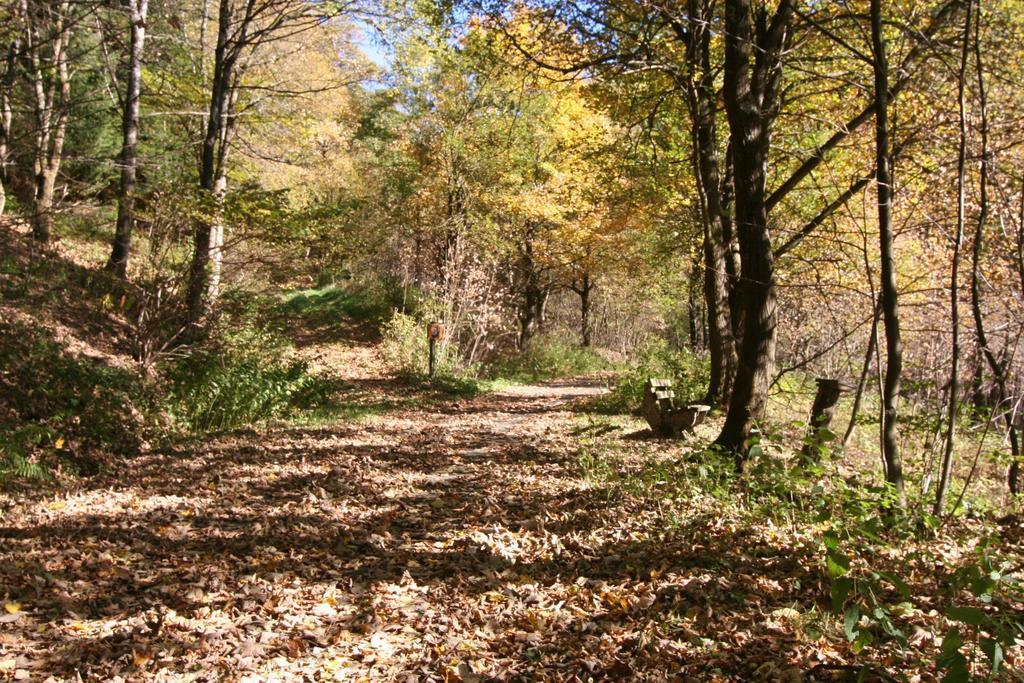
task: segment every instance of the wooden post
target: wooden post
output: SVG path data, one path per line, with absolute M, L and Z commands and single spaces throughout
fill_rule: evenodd
M 827 442 L 823 437 L 825 431 L 829 428 L 835 412 L 835 408 L 842 391 L 842 385 L 839 380 L 823 378 L 816 378 L 817 390 L 815 399 L 812 407 L 807 440 L 801 452 L 802 461 L 809 462 L 818 461 L 822 446 Z
M 429 323 L 428 328 L 429 358 L 429 377 L 434 378 L 436 374 L 437 357 L 436 356 L 436 345 L 439 340 L 443 339 L 444 335 L 444 324 L 437 321 Z

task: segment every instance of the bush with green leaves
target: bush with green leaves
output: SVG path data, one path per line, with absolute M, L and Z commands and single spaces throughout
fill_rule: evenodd
M 297 318 L 308 324 L 315 325 L 335 325 L 352 320 L 379 323 L 387 319 L 388 314 L 401 300 L 401 292 L 392 285 L 385 283 L 372 287 L 364 286 L 342 286 L 332 282 L 318 288 L 294 291 L 285 295 L 279 306 L 279 311 L 289 318 Z
M 382 337 L 381 352 L 384 363 L 389 370 L 397 375 L 410 377 L 425 374 L 428 360 L 428 341 L 424 325 L 413 316 L 396 311 L 393 315 L 381 328 Z
M 293 356 L 286 340 L 273 332 L 253 327 L 244 327 L 238 330 L 222 333 L 206 344 L 167 364 L 163 369 L 168 381 L 169 408 L 172 416 L 182 427 L 194 433 L 229 429 L 282 416 L 293 410 L 308 407 L 321 398 L 324 391 L 323 382 L 309 374 L 306 362 Z
M 0 429 L 0 482 L 13 477 L 34 480 L 48 480 L 51 474 L 47 464 L 46 452 L 39 450 L 49 444 L 54 444 L 54 434 L 50 428 L 35 423 L 12 429 Z
M 41 473 L 30 464 L 70 462 L 80 469 L 93 469 L 101 455 L 130 455 L 138 452 L 141 445 L 155 431 L 159 405 L 156 393 L 138 374 L 129 369 L 113 366 L 97 359 L 72 353 L 30 324 L 0 321 L 0 433 L 6 435 L 0 445 L 7 471 L 22 476 L 33 476 Z
M 581 376 L 609 369 L 610 363 L 592 349 L 580 345 L 576 340 L 560 334 L 543 334 L 532 339 L 526 349 L 521 353 L 495 365 L 490 374 L 529 381 Z
M 599 412 L 612 413 L 629 413 L 638 409 L 642 401 L 644 384 L 650 378 L 670 379 L 673 383 L 673 389 L 680 402 L 694 402 L 700 400 L 707 389 L 710 371 L 708 361 L 687 349 L 672 349 L 665 340 L 656 338 L 650 340 L 638 353 L 635 360 L 618 376 L 615 386 L 610 392 L 595 399 L 591 405 Z
M 380 349 L 385 366 L 397 376 L 407 378 L 420 378 L 427 374 L 429 362 L 429 341 L 427 337 L 427 323 L 419 317 L 395 311 L 390 319 L 381 326 L 382 341 Z M 450 337 L 436 345 L 436 373 L 441 378 L 471 379 L 474 374 L 473 368 L 467 368 L 461 363 L 456 346 L 456 340 Z

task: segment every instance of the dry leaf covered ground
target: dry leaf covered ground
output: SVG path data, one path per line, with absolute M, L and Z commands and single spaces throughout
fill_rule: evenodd
M 828 589 L 814 528 L 743 522 L 729 498 L 634 495 L 612 484 L 597 450 L 614 450 L 620 466 L 682 459 L 694 444 L 648 439 L 634 419 L 596 421 L 573 410 L 576 403 L 601 390 L 599 383 L 567 382 L 512 389 L 472 399 L 409 401 L 419 389 L 371 375 L 372 358 L 348 379 L 372 395 L 377 405 L 407 406 L 365 420 L 304 428 L 287 426 L 226 434 L 186 448 L 144 455 L 56 495 L 0 498 L 0 680 L 467 681 L 500 680 L 854 680 L 858 667 L 834 619 L 826 616 Z M 931 680 L 940 631 L 918 612 L 908 653 L 869 660 L 874 681 L 899 671 L 909 680 Z M 656 490 L 669 483 L 655 477 L 644 485 Z
M 143 456 L 75 491 L 29 502 L 2 499 L 0 574 L 6 608 L 0 620 L 0 677 L 70 680 L 418 680 L 547 679 L 708 677 L 718 669 L 788 680 L 815 661 L 816 645 L 801 642 L 785 611 L 797 572 L 795 559 L 766 550 L 767 558 L 745 557 L 741 546 L 763 542 L 726 528 L 710 515 L 668 531 L 651 526 L 656 514 L 612 501 L 579 475 L 577 423 L 567 411 L 571 401 L 598 388 L 552 385 L 512 390 L 476 399 L 395 413 L 348 426 L 236 433 L 190 449 Z

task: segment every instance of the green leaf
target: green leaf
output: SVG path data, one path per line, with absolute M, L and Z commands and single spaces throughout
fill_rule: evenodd
M 965 661 L 962 663 L 957 663 L 949 667 L 948 668 L 948 672 L 942 679 L 942 683 L 969 683 L 970 679 L 970 675 Z
M 854 584 L 852 580 L 844 577 L 840 577 L 833 580 L 831 591 L 832 606 L 835 613 L 841 612 L 845 603 L 853 588 Z
M 988 638 L 981 639 L 980 647 L 989 659 L 991 666 L 991 675 L 997 675 L 1003 661 L 1003 652 L 1001 644 L 997 640 Z
M 850 562 L 849 558 L 842 554 L 835 551 L 829 551 L 827 559 L 827 565 L 830 576 L 834 578 L 843 576 L 849 572 L 850 566 Z
M 869 646 L 874 642 L 874 635 L 869 631 L 866 630 L 858 632 L 856 639 L 850 648 L 857 654 Z
M 858 637 L 859 633 L 857 627 L 860 617 L 860 609 L 856 604 L 847 609 L 844 615 L 844 632 L 848 640 L 852 642 Z
M 945 669 L 947 673 L 942 680 L 949 683 L 966 683 L 970 679 L 966 658 L 959 650 L 963 643 L 959 629 L 954 627 L 949 629 L 941 645 L 940 654 L 935 662 L 940 669 Z
M 944 655 L 948 655 L 954 653 L 959 653 L 959 649 L 962 645 L 962 637 L 959 630 L 955 627 L 951 627 L 947 632 L 940 647 L 941 653 Z
M 986 618 L 986 614 L 981 609 L 970 607 L 952 607 L 947 610 L 947 617 L 953 620 L 968 624 L 977 627 L 982 625 Z

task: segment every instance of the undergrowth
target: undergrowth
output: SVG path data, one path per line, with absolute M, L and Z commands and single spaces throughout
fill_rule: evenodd
M 279 307 L 281 312 L 288 316 L 301 319 L 305 322 L 316 324 L 336 324 L 340 321 L 349 320 L 368 322 L 379 324 L 384 322 L 399 300 L 399 294 L 389 288 L 377 287 L 345 287 L 332 283 L 318 288 L 294 291 L 287 294 L 282 299 Z
M 487 374 L 492 377 L 498 377 L 521 382 L 530 382 L 583 376 L 611 369 L 611 364 L 597 352 L 591 348 L 581 346 L 577 341 L 560 334 L 553 333 L 540 335 L 530 341 L 525 350 L 520 353 L 497 361 L 487 369 Z
M 936 518 L 922 511 L 928 507 L 912 499 L 904 510 L 896 507 L 894 494 L 886 485 L 872 486 L 842 477 L 826 451 L 816 464 L 785 457 L 773 444 L 751 443 L 751 457 L 743 474 L 737 473 L 734 459 L 711 449 L 693 451 L 671 459 L 654 453 L 636 458 L 623 457 L 620 445 L 600 437 L 617 428 L 604 418 L 587 417 L 588 424 L 579 428 L 578 468 L 582 477 L 610 500 L 644 501 L 659 511 L 665 529 L 713 523 L 751 530 L 754 552 L 770 552 L 763 538 L 777 538 L 778 549 L 812 568 L 822 592 L 816 596 L 813 590 L 794 613 L 804 620 L 805 632 L 811 640 L 830 639 L 860 661 L 859 676 L 877 675 L 878 659 L 896 661 L 912 647 L 911 636 L 917 637 L 918 656 L 930 657 L 945 681 L 992 680 L 1006 668 L 1006 652 L 1024 637 L 1018 609 L 1024 598 L 1019 561 L 1012 544 L 995 527 L 973 516 Z M 929 628 L 938 647 L 931 651 L 921 639 L 922 628 Z M 827 612 L 818 614 L 818 605 L 828 605 Z
M 162 369 L 168 384 L 167 405 L 172 418 L 189 432 L 198 433 L 230 429 L 284 416 L 294 411 L 311 409 L 329 399 L 333 386 L 328 380 L 310 375 L 306 361 L 293 357 L 286 339 L 268 330 L 247 326 L 237 330 L 224 331 L 207 344 L 165 364 Z
M 589 405 L 594 412 L 608 414 L 624 414 L 636 411 L 641 404 L 644 384 L 649 378 L 670 379 L 678 401 L 685 403 L 693 403 L 700 400 L 708 385 L 709 377 L 709 368 L 707 360 L 696 355 L 688 349 L 674 349 L 663 339 L 652 339 L 638 352 L 635 358 L 619 371 L 615 384 L 609 393 L 595 397 Z
M 100 360 L 72 353 L 46 335 L 45 331 L 24 323 L 0 321 L 0 429 L 1 474 L 40 478 L 51 468 L 62 465 L 69 469 L 88 471 L 95 468 L 100 456 L 111 453 L 130 455 L 136 453 L 157 428 L 159 407 L 158 394 L 137 374 L 128 369 L 108 365 Z

